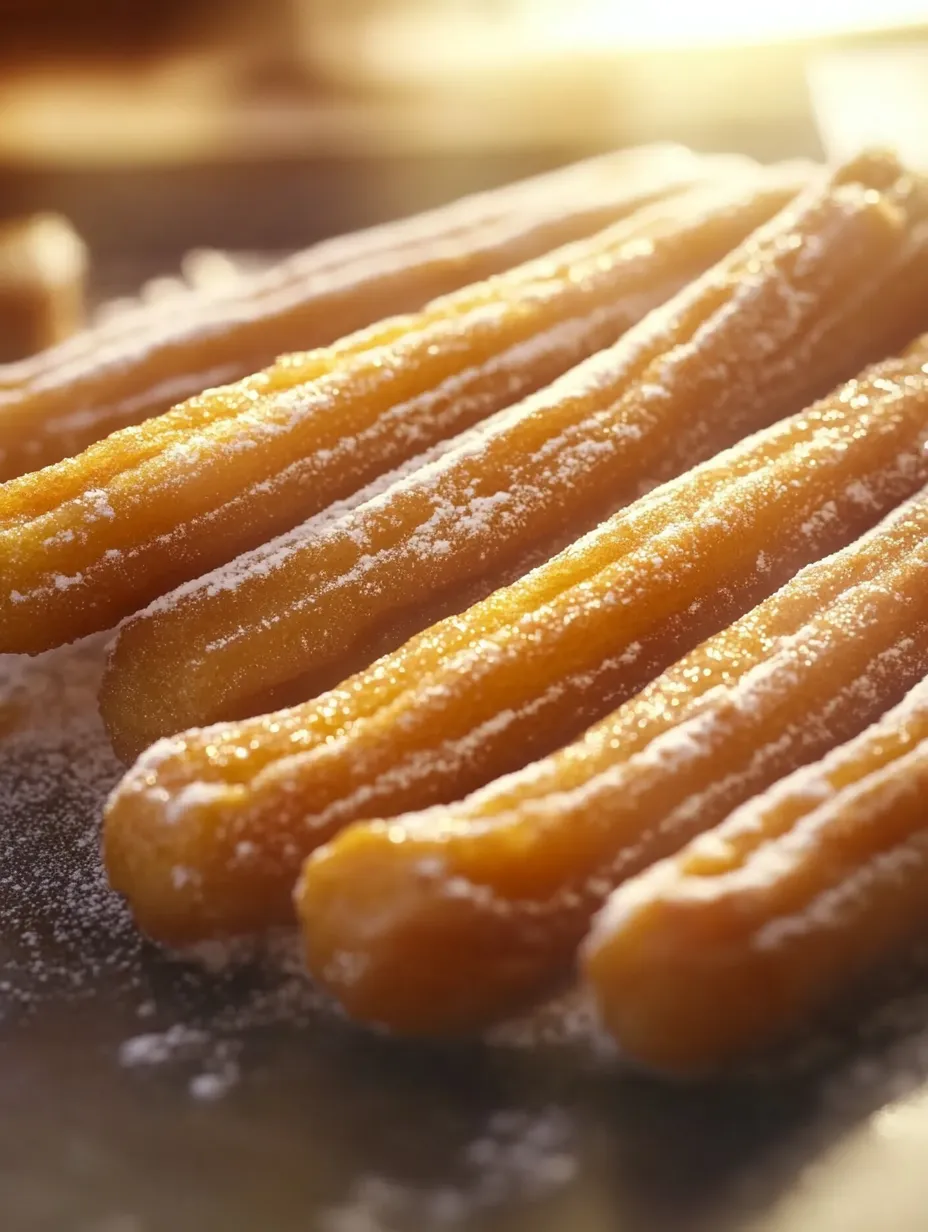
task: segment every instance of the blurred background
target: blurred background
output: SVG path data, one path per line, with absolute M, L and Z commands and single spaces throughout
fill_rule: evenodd
M 670 138 L 704 150 L 738 150 L 763 158 L 842 153 L 867 139 L 892 140 L 908 158 L 928 164 L 928 0 L 780 0 L 768 4 L 696 0 L 157 0 L 0 0 L 0 221 L 51 210 L 69 220 L 89 250 L 89 295 L 94 301 L 125 293 L 155 275 L 177 270 L 185 252 L 203 247 L 264 256 L 422 208 L 612 146 Z M 197 277 L 222 279 L 222 261 L 209 258 Z

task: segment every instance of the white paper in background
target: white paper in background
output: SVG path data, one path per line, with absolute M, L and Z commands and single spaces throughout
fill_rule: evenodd
M 814 113 L 825 152 L 830 160 L 844 160 L 867 146 L 887 146 L 896 150 L 905 163 L 928 171 L 928 40 L 914 45 L 830 52 L 813 58 L 808 69 L 808 80 Z

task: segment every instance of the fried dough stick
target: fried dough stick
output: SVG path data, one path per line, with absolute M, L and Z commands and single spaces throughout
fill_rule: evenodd
M 127 896 L 143 929 L 175 944 L 249 932 L 292 919 L 290 891 L 303 857 L 355 818 L 386 816 L 453 799 L 559 746 L 634 692 L 686 650 L 767 595 L 805 563 L 847 541 L 927 480 L 928 344 L 904 359 L 882 364 L 814 408 L 763 432 L 650 494 L 520 581 L 429 630 L 315 702 L 238 724 L 200 729 L 160 742 L 141 757 L 111 798 L 105 824 L 105 853 L 112 884 Z
M 802 197 L 714 269 L 606 351 L 525 402 L 471 433 L 429 465 L 413 472 L 343 515 L 320 518 L 160 601 L 121 630 L 103 690 L 102 707 L 116 749 L 126 758 L 156 738 L 192 726 L 266 711 L 318 694 L 397 646 L 417 631 L 515 579 L 655 482 L 667 478 L 757 428 L 805 405 L 883 351 L 890 334 L 903 343 L 928 322 L 928 232 L 923 218 L 923 191 L 877 156 L 860 160 Z
M 928 492 L 919 498 L 860 544 L 808 569 L 745 619 L 708 642 L 576 743 L 550 759 L 496 784 L 460 805 L 351 826 L 308 861 L 296 895 L 311 969 L 356 1017 L 415 1034 L 466 1030 L 506 1013 L 565 976 L 594 913 L 615 886 L 722 819 L 735 805 L 857 733 L 897 701 L 928 670 Z
M 30 360 L 0 367 L 0 479 L 8 479 L 78 453 L 107 434 L 159 414 L 184 399 L 259 370 L 285 352 L 323 346 L 386 315 L 418 310 L 429 300 L 533 258 L 570 241 L 590 235 L 648 203 L 694 183 L 745 173 L 751 161 L 733 157 L 700 158 L 679 146 L 651 146 L 622 151 L 452 203 L 428 213 L 320 243 L 218 297 L 198 297 L 165 310 L 148 308 L 85 333 Z
M 928 785 L 928 683 L 922 682 L 894 709 L 859 736 L 745 803 L 718 827 L 619 889 L 598 918 L 584 948 L 584 967 L 604 1019 L 627 1054 L 644 1063 L 680 1074 L 716 1068 L 803 1024 L 813 1014 L 850 988 L 876 965 L 925 935 L 928 924 L 928 830 L 924 807 Z
M 706 187 L 649 207 L 605 232 L 434 303 L 413 318 L 393 318 L 323 351 L 288 357 L 266 372 L 224 389 L 210 391 L 165 415 L 102 440 L 82 455 L 0 486 L 0 649 L 34 652 L 113 624 L 157 595 L 292 526 L 422 451 L 541 386 L 609 342 L 723 253 L 794 194 L 806 172 L 766 171 L 758 183 Z

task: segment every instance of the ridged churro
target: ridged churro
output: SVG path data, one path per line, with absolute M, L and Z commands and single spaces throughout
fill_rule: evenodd
M 314 702 L 243 723 L 197 730 L 155 744 L 127 775 L 108 804 L 104 850 L 112 884 L 127 896 L 141 926 L 156 938 L 178 943 L 254 931 L 292 918 L 290 891 L 302 857 L 355 818 L 386 816 L 452 799 L 557 747 L 632 693 L 692 645 L 750 607 L 810 560 L 845 543 L 927 480 L 928 340 L 903 358 L 881 364 L 808 411 L 777 424 L 649 494 L 507 589 L 432 628 Z M 371 849 L 373 864 L 404 828 L 374 827 L 335 845 L 326 861 L 309 868 L 301 896 L 302 911 L 324 917 L 333 902 L 340 861 Z M 345 901 L 365 903 L 356 926 L 390 942 L 386 920 L 371 903 L 364 872 Z M 417 867 L 419 843 L 409 838 L 391 850 L 398 869 Z M 322 955 L 337 930 L 325 919 L 314 943 Z M 454 1014 L 455 996 L 435 1002 L 433 1012 Z M 428 892 L 441 901 L 445 878 L 439 873 Z M 444 852 L 442 842 L 422 839 L 423 850 Z M 335 986 L 324 957 L 316 964 Z M 473 995 L 479 1001 L 485 984 L 475 980 Z M 415 997 L 415 978 L 400 981 Z M 528 843 L 522 829 L 511 850 Z
M 616 885 L 722 819 L 736 804 L 854 735 L 896 701 L 928 670 L 928 489 L 860 543 L 806 570 L 743 620 L 706 643 L 575 744 L 533 767 L 491 786 L 459 805 L 350 827 L 308 861 L 296 894 L 311 968 L 355 1016 L 413 1034 L 467 1029 L 507 1012 L 565 975 L 594 912 Z M 688 987 L 695 988 L 713 953 L 709 910 L 702 926 L 688 918 L 688 957 L 697 958 Z M 639 1054 L 650 1046 L 633 1022 L 634 1002 L 624 1020 L 617 1006 L 624 992 L 618 980 L 609 1000 L 617 1025 Z M 632 928 L 620 952 L 635 952 L 634 971 L 640 974 L 661 952 L 661 939 L 649 944 Z M 674 1019 L 683 1057 L 692 1014 L 709 1003 L 698 1000 Z M 670 1046 L 670 1025 L 654 1040 L 652 1060 Z M 594 978 L 602 986 L 608 964 L 604 959 Z M 662 988 L 655 979 L 647 991 L 656 1001 Z M 706 945 L 704 966 L 696 955 Z
M 388 314 L 418 310 L 429 300 L 599 230 L 646 203 L 687 184 L 742 171 L 750 162 L 735 158 L 700 159 L 680 147 L 655 146 L 621 152 L 467 199 L 410 219 L 321 243 L 217 297 L 203 297 L 159 311 L 149 308 L 93 330 L 30 361 L 0 369 L 0 479 L 7 479 L 75 454 L 107 434 L 160 413 L 181 400 L 259 370 L 285 352 L 323 346 Z
M 928 321 L 928 247 L 924 187 L 907 179 L 893 162 L 875 156 L 860 160 L 814 188 L 616 345 L 451 446 L 439 457 L 337 517 L 331 512 L 162 600 L 127 625 L 119 636 L 103 690 L 101 707 L 119 754 L 135 755 L 154 738 L 191 726 L 260 712 L 317 694 L 403 642 L 404 638 L 519 576 L 653 483 L 667 478 L 744 434 L 809 403 L 893 342 L 905 342 Z
M 699 188 L 648 207 L 596 236 L 435 302 L 415 317 L 391 319 L 322 351 L 287 357 L 272 368 L 235 386 L 209 392 L 140 427 L 114 434 L 77 457 L 0 486 L 0 543 L 7 586 L 0 595 L 0 650 L 34 652 L 110 625 L 172 587 L 289 528 L 418 453 L 539 387 L 609 342 L 723 253 L 794 194 L 806 172 L 787 170 L 739 184 Z
M 924 809 L 928 784 L 928 683 L 922 682 L 902 703 L 860 736 L 742 805 L 721 825 L 619 889 L 598 918 L 584 948 L 584 967 L 603 1017 L 628 1056 L 665 1070 L 690 1074 L 720 1066 L 792 1030 L 850 988 L 876 965 L 924 936 L 928 921 L 928 827 Z

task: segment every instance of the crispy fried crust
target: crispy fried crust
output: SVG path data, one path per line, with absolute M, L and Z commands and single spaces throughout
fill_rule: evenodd
M 715 823 L 747 797 L 861 730 L 928 670 L 928 551 L 922 542 L 900 554 L 895 540 L 925 534 L 928 495 L 875 537 L 885 553 L 875 576 L 844 587 L 820 608 L 807 603 L 826 573 L 854 561 L 858 549 L 808 570 L 737 626 L 718 636 L 562 754 L 496 785 L 460 806 L 351 826 L 308 862 L 296 895 L 311 967 L 355 1015 L 413 1033 L 464 1029 L 500 1015 L 565 973 L 594 912 L 617 884 Z M 783 609 L 805 617 L 798 623 L 780 624 Z
M 161 413 L 184 399 L 267 366 L 285 352 L 323 346 L 388 314 L 416 311 L 432 299 L 599 230 L 650 201 L 699 181 L 745 173 L 750 160 L 731 157 L 701 159 L 679 146 L 650 146 L 620 152 L 462 200 L 422 215 L 318 244 L 218 298 L 196 297 L 183 306 L 147 309 L 87 332 L 29 361 L 0 367 L 0 479 L 7 479 L 77 454 L 107 434 Z
M 387 816 L 456 798 L 568 740 L 651 678 L 685 649 L 751 606 L 808 560 L 839 546 L 928 479 L 924 439 L 928 424 L 927 346 L 903 359 L 884 363 L 815 407 L 760 434 L 643 498 L 544 566 L 464 613 L 434 627 L 315 702 L 240 724 L 210 728 L 160 742 L 141 758 L 111 799 L 105 823 L 105 852 L 111 880 L 129 899 L 142 927 L 159 939 L 181 942 L 251 931 L 291 918 L 289 893 L 302 857 L 356 817 Z M 300 895 L 317 967 L 335 987 L 326 953 L 353 945 L 326 915 L 336 900 L 342 861 L 363 870 L 345 901 L 359 903 L 358 930 L 373 929 L 368 866 L 416 870 L 420 857 L 457 858 L 455 809 L 423 827 L 375 826 L 353 831 L 307 872 Z M 516 854 L 529 843 L 530 827 L 500 825 L 501 838 L 486 841 L 486 877 L 514 832 Z M 422 943 L 428 949 L 430 906 L 443 895 L 444 872 L 424 893 Z M 552 834 L 552 868 L 564 852 L 558 834 L 581 834 L 571 821 Z M 455 1016 L 455 1001 L 441 996 L 431 1008 Z M 474 1004 L 484 1006 L 484 984 L 473 980 Z M 390 945 L 388 925 L 371 946 Z M 505 859 L 499 867 L 504 883 L 513 873 Z M 404 975 L 402 983 L 415 998 L 414 980 Z M 460 850 L 470 851 L 465 825 Z M 527 782 L 546 771 L 527 770 Z
M 869 157 L 820 184 L 619 343 L 448 448 L 444 455 L 351 510 L 327 514 L 155 604 L 121 630 L 104 686 L 101 705 L 115 746 L 122 756 L 133 756 L 155 738 L 193 726 L 265 711 L 320 693 L 447 613 L 461 610 L 549 556 L 652 483 L 679 472 L 744 434 L 807 404 L 882 350 L 889 335 L 904 342 L 928 319 L 928 259 L 924 190 L 879 157 Z M 704 226 L 677 234 L 676 266 Z
M 618 890 L 598 918 L 584 949 L 584 969 L 604 1019 L 626 1054 L 648 1065 L 682 1074 L 718 1067 L 800 1025 L 879 962 L 890 958 L 923 934 L 928 918 L 928 841 L 924 805 L 928 783 L 928 684 L 920 683 L 903 702 L 860 736 L 742 805 L 723 824 Z
M 0 487 L 0 543 L 9 590 L 0 592 L 0 649 L 33 652 L 113 624 L 164 591 L 264 541 L 357 489 L 409 458 L 539 387 L 615 338 L 789 198 L 804 174 L 791 172 L 774 188 L 713 187 L 657 204 L 599 235 L 435 302 L 413 317 L 393 318 L 323 350 L 284 358 L 271 369 L 234 386 L 211 391 L 142 426 L 114 434 L 75 458 Z

